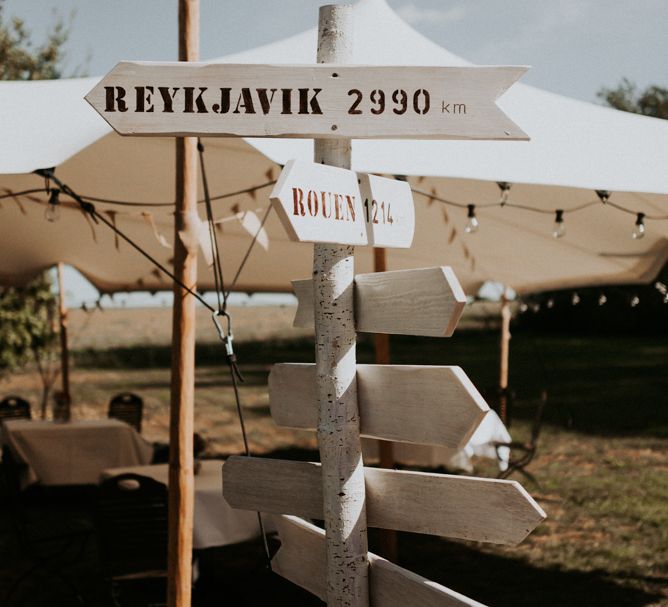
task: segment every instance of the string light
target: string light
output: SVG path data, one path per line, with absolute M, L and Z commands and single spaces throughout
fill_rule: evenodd
M 60 189 L 55 188 L 51 190 L 49 199 L 47 207 L 44 214 L 47 221 L 51 222 L 55 222 L 60 218 L 59 199 Z
M 479 223 L 476 216 L 475 211 L 475 204 L 468 204 L 467 207 L 468 211 L 467 215 L 468 221 L 464 229 L 467 234 L 471 234 L 477 232 L 479 228 Z
M 632 235 L 632 239 L 642 239 L 646 232 L 646 228 L 644 223 L 645 213 L 639 212 L 637 216 L 634 229 Z
M 540 310 L 540 304 L 536 302 L 532 303 L 530 308 L 533 313 L 538 313 Z
M 555 239 L 563 237 L 566 233 L 563 216 L 564 212 L 562 209 L 557 209 L 555 212 L 555 221 L 552 234 Z
M 498 187 L 499 187 L 501 192 L 499 202 L 500 205 L 503 206 L 507 203 L 510 187 L 511 189 L 511 184 L 507 182 L 497 182 Z
M 636 307 L 638 304 L 639 306 L 640 301 L 639 297 L 636 295 L 634 295 L 631 300 L 630 303 L 631 307 Z
M 524 313 L 528 310 L 528 306 L 526 303 L 522 302 L 519 307 L 519 309 L 520 313 Z
M 578 293 L 576 292 L 574 292 L 571 298 L 571 304 L 574 306 L 578 305 L 580 303 L 581 299 Z
M 549 298 L 546 303 L 546 307 L 551 310 L 554 306 L 554 302 L 555 303 L 553 298 Z
M 605 305 L 607 302 L 607 296 L 603 293 L 601 293 L 598 298 L 598 305 L 601 306 Z

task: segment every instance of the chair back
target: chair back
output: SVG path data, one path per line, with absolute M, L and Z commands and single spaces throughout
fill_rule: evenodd
M 0 403 L 0 421 L 8 419 L 31 419 L 31 406 L 29 402 L 19 396 L 11 395 L 4 398 Z
M 143 400 L 138 395 L 128 392 L 118 394 L 112 398 L 109 404 L 108 417 L 120 420 L 132 426 L 137 432 L 141 433 L 141 428 L 143 413 Z
M 149 477 L 129 473 L 116 476 L 103 481 L 99 488 L 97 507 L 97 521 L 103 565 L 110 578 L 147 573 L 165 572 L 167 567 L 167 529 L 167 486 Z

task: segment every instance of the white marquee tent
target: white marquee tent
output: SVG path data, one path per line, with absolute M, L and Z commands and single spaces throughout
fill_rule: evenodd
M 668 183 L 668 122 L 624 113 L 567 98 L 517 83 L 499 100 L 500 107 L 531 136 L 531 142 L 429 141 L 356 141 L 353 145 L 353 167 L 362 171 L 408 176 L 416 192 L 416 238 L 411 250 L 388 250 L 388 269 L 452 265 L 468 294 L 474 294 L 483 282 L 494 279 L 521 292 L 584 285 L 651 281 L 668 258 L 668 220 Z M 0 83 L 0 202 L 0 282 L 17 284 L 59 261 L 74 265 L 102 291 L 171 289 L 171 283 L 102 225 L 94 225 L 64 196 L 58 222 L 45 221 L 48 196 L 42 192 L 18 193 L 44 186 L 33 170 L 55 166 L 57 176 L 79 194 L 93 200 L 97 209 L 162 262 L 169 264 L 174 190 L 174 144 L 172 138 L 123 138 L 112 132 L 83 99 L 98 78 L 53 81 Z M 282 164 L 291 158 L 312 159 L 312 143 L 304 139 L 205 139 L 208 178 L 213 196 L 254 188 L 275 180 Z M 422 36 L 400 19 L 382 0 L 361 0 L 355 7 L 355 63 L 364 64 L 467 65 L 465 61 Z M 289 291 L 290 280 L 311 274 L 311 245 L 290 243 L 276 216 L 271 212 L 236 286 L 241 291 Z M 227 277 L 233 276 L 268 205 L 269 186 L 215 200 L 215 215 L 220 224 L 223 262 Z M 315 58 L 316 28 L 290 38 L 215 61 L 238 63 L 311 63 Z M 476 204 L 480 230 L 473 235 L 465 234 L 466 204 Z M 551 236 L 555 210 L 563 208 L 567 234 L 561 239 Z M 372 249 L 357 249 L 357 272 L 372 271 Z M 630 238 L 638 211 L 646 214 L 647 235 L 641 240 Z M 506 206 L 498 206 L 500 191 L 497 182 L 512 183 Z M 200 286 L 212 289 L 212 272 L 200 263 Z M 607 190 L 612 194 L 605 205 L 594 190 Z M 104 199 L 138 204 L 116 204 Z

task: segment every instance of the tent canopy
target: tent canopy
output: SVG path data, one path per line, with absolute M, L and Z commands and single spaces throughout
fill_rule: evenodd
M 499 101 L 500 107 L 532 137 L 530 142 L 434 141 L 392 141 L 360 140 L 353 143 L 353 168 L 363 171 L 407 176 L 416 191 L 416 238 L 411 250 L 388 250 L 388 268 L 393 269 L 451 264 L 470 295 L 489 279 L 505 283 L 520 292 L 585 285 L 650 281 L 668 259 L 668 222 L 652 219 L 668 215 L 668 122 L 611 110 L 516 83 Z M 171 250 L 159 243 L 159 234 L 170 242 L 173 229 L 172 208 L 149 203 L 170 203 L 174 197 L 174 144 L 171 138 L 123 138 L 113 133 L 83 99 L 97 79 L 0 83 L 0 107 L 9 108 L 0 118 L 0 194 L 40 187 L 42 180 L 29 172 L 54 165 L 60 178 L 82 196 L 140 203 L 130 206 L 95 201 L 96 207 L 162 262 L 169 263 Z M 3 233 L 0 249 L 0 281 L 18 283 L 60 260 L 75 266 L 102 291 L 166 289 L 172 285 L 104 226 L 90 225 L 81 212 L 68 203 L 62 206 L 59 222 L 44 221 L 46 194 L 0 199 Z M 381 0 L 363 0 L 355 6 L 355 64 L 467 65 L 466 61 L 446 51 L 408 26 Z M 275 180 L 282 164 L 291 158 L 312 159 L 312 141 L 290 139 L 205 139 L 209 187 L 215 196 L 249 188 Z M 286 291 L 290 280 L 311 274 L 311 246 L 289 242 L 276 216 L 271 212 L 264 227 L 268 249 L 257 243 L 236 285 L 242 291 Z M 215 216 L 220 222 L 223 261 L 227 278 L 234 275 L 254 233 L 268 203 L 268 187 L 215 201 Z M 236 63 L 311 63 L 315 57 L 316 28 L 287 39 L 215 60 Z M 478 205 L 479 233 L 465 235 L 466 204 Z M 555 209 L 565 209 L 566 236 L 556 241 L 551 235 Z M 629 238 L 638 212 L 647 214 L 647 236 L 640 241 Z M 372 250 L 357 248 L 357 272 L 372 271 Z M 507 206 L 484 207 L 499 201 L 498 182 L 511 182 Z M 200 262 L 200 287 L 212 288 L 211 272 Z M 610 190 L 610 204 L 603 205 L 594 190 Z M 612 207 L 621 204 L 630 214 Z

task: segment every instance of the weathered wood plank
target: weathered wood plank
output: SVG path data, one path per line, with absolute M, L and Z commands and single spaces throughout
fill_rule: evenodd
M 412 605 L 423 607 L 485 607 L 482 604 L 467 597 L 400 567 L 369 552 L 368 557 L 370 566 L 369 579 L 370 607 L 404 607 Z M 323 530 L 301 519 L 291 516 L 277 517 L 276 523 L 282 546 L 272 560 L 272 571 L 305 589 L 323 600 L 326 598 L 325 571 L 325 534 Z
M 436 67 L 343 65 L 331 63 L 318 65 L 196 64 L 145 62 L 120 62 L 84 97 L 115 130 L 124 135 L 184 136 L 193 135 L 210 136 L 356 138 L 462 139 L 527 140 L 528 136 L 494 103 L 528 68 L 515 66 Z
M 357 331 L 363 332 L 442 337 L 448 337 L 453 334 L 466 303 L 466 297 L 451 267 L 433 267 L 421 269 L 362 274 L 355 276 L 355 319 Z M 308 279 L 292 282 L 298 301 L 298 307 L 294 323 L 297 327 L 310 327 L 314 324 L 312 281 Z
M 357 364 L 357 391 L 361 434 L 368 437 L 403 442 L 443 446 L 456 449 L 464 447 L 490 408 L 462 369 L 456 366 L 376 365 Z M 314 364 L 281 363 L 273 366 L 269 376 L 269 395 L 272 418 L 278 425 L 295 428 L 315 429 L 317 425 L 317 414 Z
M 435 535 L 460 539 L 512 545 L 520 543 L 547 515 L 518 482 L 460 476 L 365 468 L 367 522 L 369 526 Z M 231 507 L 281 514 L 291 514 L 307 518 L 322 519 L 321 464 L 259 458 L 229 457 L 224 467 L 224 495 Z
M 304 242 L 321 242 L 399 248 L 408 248 L 412 244 L 415 224 L 413 198 L 409 184 L 405 181 L 364 174 L 357 174 L 352 171 L 319 163 L 291 160 L 285 165 L 270 195 L 270 199 L 285 229 L 292 240 Z

